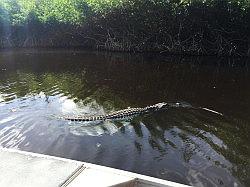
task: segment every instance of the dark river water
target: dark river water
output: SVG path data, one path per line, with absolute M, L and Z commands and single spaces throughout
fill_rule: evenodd
M 197 58 L 166 57 L 153 55 L 109 53 L 83 51 L 31 50 L 0 51 L 0 146 L 62 157 L 94 163 L 196 186 L 250 186 L 250 64 L 247 59 Z M 130 107 L 142 107 L 154 104 L 159 102 L 184 103 L 193 106 L 188 108 L 172 108 L 122 121 L 107 121 L 103 123 L 85 125 L 81 123 L 60 120 L 56 116 L 68 114 L 102 114 Z

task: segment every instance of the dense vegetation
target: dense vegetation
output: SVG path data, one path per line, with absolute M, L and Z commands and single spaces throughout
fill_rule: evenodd
M 208 54 L 231 55 L 250 55 L 250 0 L 131 0 L 21 0 L 0 0 L 0 47 L 73 47 L 77 46 L 110 50 L 127 51 L 155 51 L 186 54 Z

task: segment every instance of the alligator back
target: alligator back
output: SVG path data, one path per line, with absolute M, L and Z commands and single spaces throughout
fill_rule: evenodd
M 114 120 L 118 120 L 120 119 L 132 117 L 136 115 L 139 115 L 147 113 L 161 109 L 164 107 L 168 106 L 167 105 L 166 103 L 159 103 L 154 105 L 153 105 L 142 108 L 129 108 L 113 112 L 110 113 L 105 115 L 92 115 L 88 116 L 86 115 L 68 116 L 64 116 L 60 117 L 61 119 L 73 121 L 84 121 L 86 122 L 90 121 L 95 121 Z

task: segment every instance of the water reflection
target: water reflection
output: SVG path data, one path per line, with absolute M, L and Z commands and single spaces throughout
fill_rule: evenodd
M 140 55 L 128 55 L 84 52 L 80 51 L 45 51 L 41 52 L 31 51 L 15 51 L 11 53 L 7 52 L 0 52 L 0 146 L 42 153 L 91 162 L 145 174 L 196 186 L 249 186 L 250 151 L 249 138 L 250 89 L 248 85 L 250 79 L 247 61 L 234 59 L 225 60 L 211 59 L 201 59 L 146 56 Z M 88 125 L 59 120 L 55 116 L 65 114 L 102 114 L 129 107 L 140 107 L 163 101 L 171 102 L 182 101 L 190 103 L 197 108 L 177 108 L 137 117 L 131 120 L 121 121 L 108 121 L 104 123 Z M 218 114 L 210 110 L 217 111 L 223 115 Z

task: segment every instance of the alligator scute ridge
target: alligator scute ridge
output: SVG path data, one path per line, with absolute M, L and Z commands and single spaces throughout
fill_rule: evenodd
M 134 116 L 148 113 L 171 107 L 178 107 L 182 105 L 179 103 L 170 104 L 163 102 L 153 105 L 141 108 L 129 108 L 113 112 L 103 115 L 93 115 L 89 116 L 85 115 L 67 116 L 61 116 L 60 119 L 72 121 L 76 121 L 89 122 L 98 121 L 113 120 L 117 120 L 125 118 L 133 117 Z

